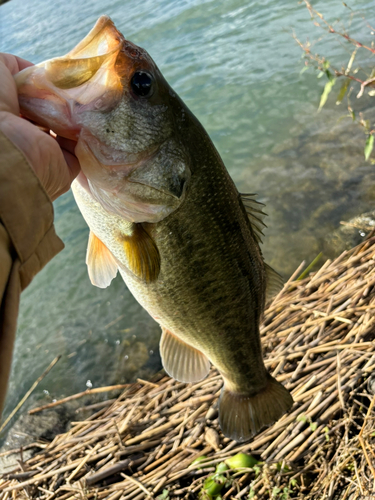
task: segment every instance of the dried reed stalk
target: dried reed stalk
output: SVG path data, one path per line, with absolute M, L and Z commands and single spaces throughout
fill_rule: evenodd
M 292 392 L 295 403 L 290 413 L 254 437 L 249 443 L 237 444 L 224 437 L 219 429 L 215 405 L 223 381 L 214 368 L 206 380 L 195 384 L 181 384 L 159 374 L 152 382 L 138 380 L 135 385 L 117 387 L 126 390 L 116 399 L 88 406 L 97 412 L 84 420 L 72 423 L 70 431 L 57 437 L 28 460 L 0 478 L 0 500 L 23 498 L 37 498 L 43 500 L 104 499 L 139 500 L 156 497 L 166 489 L 170 498 L 196 498 L 205 480 L 217 464 L 239 452 L 251 453 L 263 461 L 258 474 L 252 468 L 231 474 L 232 484 L 223 490 L 223 498 L 245 498 L 250 493 L 260 499 L 281 492 L 290 492 L 294 498 L 309 499 L 332 498 L 342 492 L 343 498 L 349 498 L 355 492 L 372 499 L 375 490 L 374 411 L 375 378 L 372 384 L 372 373 L 375 367 L 374 339 L 375 329 L 373 314 L 375 307 L 375 236 L 324 265 L 319 271 L 301 280 L 289 280 L 265 313 L 261 334 L 266 365 L 270 372 Z M 190 464 L 201 454 L 208 457 L 194 466 Z M 84 393 L 64 399 L 58 403 L 82 397 Z M 302 272 L 300 267 L 292 279 Z M 19 450 L 14 451 L 17 460 Z

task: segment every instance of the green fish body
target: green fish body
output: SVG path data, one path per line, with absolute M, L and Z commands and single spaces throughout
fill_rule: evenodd
M 148 54 L 124 39 L 107 16 L 103 16 L 85 39 L 67 55 L 25 70 L 16 77 L 23 114 L 67 137 L 78 139 L 76 151 L 83 170 L 72 186 L 76 201 L 91 231 L 86 260 L 92 284 L 107 287 L 118 271 L 137 300 L 162 327 L 160 349 L 163 365 L 168 374 L 180 381 L 195 382 L 207 376 L 211 362 L 222 375 L 224 383 L 219 403 L 220 424 L 225 435 L 238 441 L 245 441 L 265 426 L 274 422 L 292 407 L 293 401 L 288 391 L 268 373 L 263 363 L 259 327 L 266 300 L 266 289 L 273 289 L 278 280 L 276 274 L 265 264 L 259 247 L 260 231 L 259 209 L 255 201 L 239 194 L 211 140 L 201 125 L 167 83 Z

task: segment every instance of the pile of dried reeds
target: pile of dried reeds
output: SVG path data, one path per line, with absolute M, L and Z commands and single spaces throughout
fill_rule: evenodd
M 375 236 L 349 252 L 345 252 L 333 262 L 326 262 L 318 272 L 302 280 L 292 281 L 300 272 L 299 268 L 266 312 L 262 333 L 266 364 L 272 374 L 292 392 L 295 403 L 290 413 L 245 444 L 239 445 L 223 437 L 218 426 L 215 404 L 222 384 L 221 378 L 214 369 L 206 380 L 192 385 L 178 383 L 165 376 L 152 382 L 141 381 L 126 388 L 118 399 L 99 403 L 94 414 L 85 420 L 71 423 L 71 430 L 57 437 L 34 456 L 0 479 L 0 500 L 19 498 L 60 499 L 90 499 L 197 498 L 211 498 L 204 488 L 204 480 L 214 473 L 216 465 L 240 451 L 250 453 L 261 461 L 255 468 L 228 470 L 222 473 L 228 479 L 219 498 L 307 498 L 353 498 L 352 493 L 373 499 L 375 494 L 375 467 L 373 411 L 375 382 L 371 377 L 375 365 L 374 342 L 375 327 L 373 313 L 375 306 Z M 203 455 L 208 457 L 192 466 L 193 460 Z

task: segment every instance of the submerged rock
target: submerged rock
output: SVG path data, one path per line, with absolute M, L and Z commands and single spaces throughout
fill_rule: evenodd
M 41 413 L 33 415 L 23 414 L 9 430 L 2 447 L 0 447 L 0 454 L 9 450 L 18 450 L 23 448 L 36 441 L 48 443 L 58 434 L 66 432 L 70 425 L 70 421 L 74 414 L 65 404 L 64 406 Z M 0 458 L 0 473 L 6 473 L 17 467 L 19 460 L 25 461 L 33 455 L 38 448 L 29 448 L 17 454 L 6 455 Z
M 327 236 L 325 243 L 325 253 L 331 258 L 333 258 L 344 251 L 349 250 L 353 247 L 361 243 L 375 228 L 375 211 L 370 211 L 357 216 L 347 221 L 340 221 L 340 227 Z

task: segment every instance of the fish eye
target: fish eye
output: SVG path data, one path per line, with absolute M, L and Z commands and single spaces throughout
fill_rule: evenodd
M 142 71 L 138 71 L 134 73 L 134 74 L 131 80 L 131 87 L 135 95 L 142 97 L 150 97 L 152 94 L 152 89 L 153 79 L 149 73 Z

